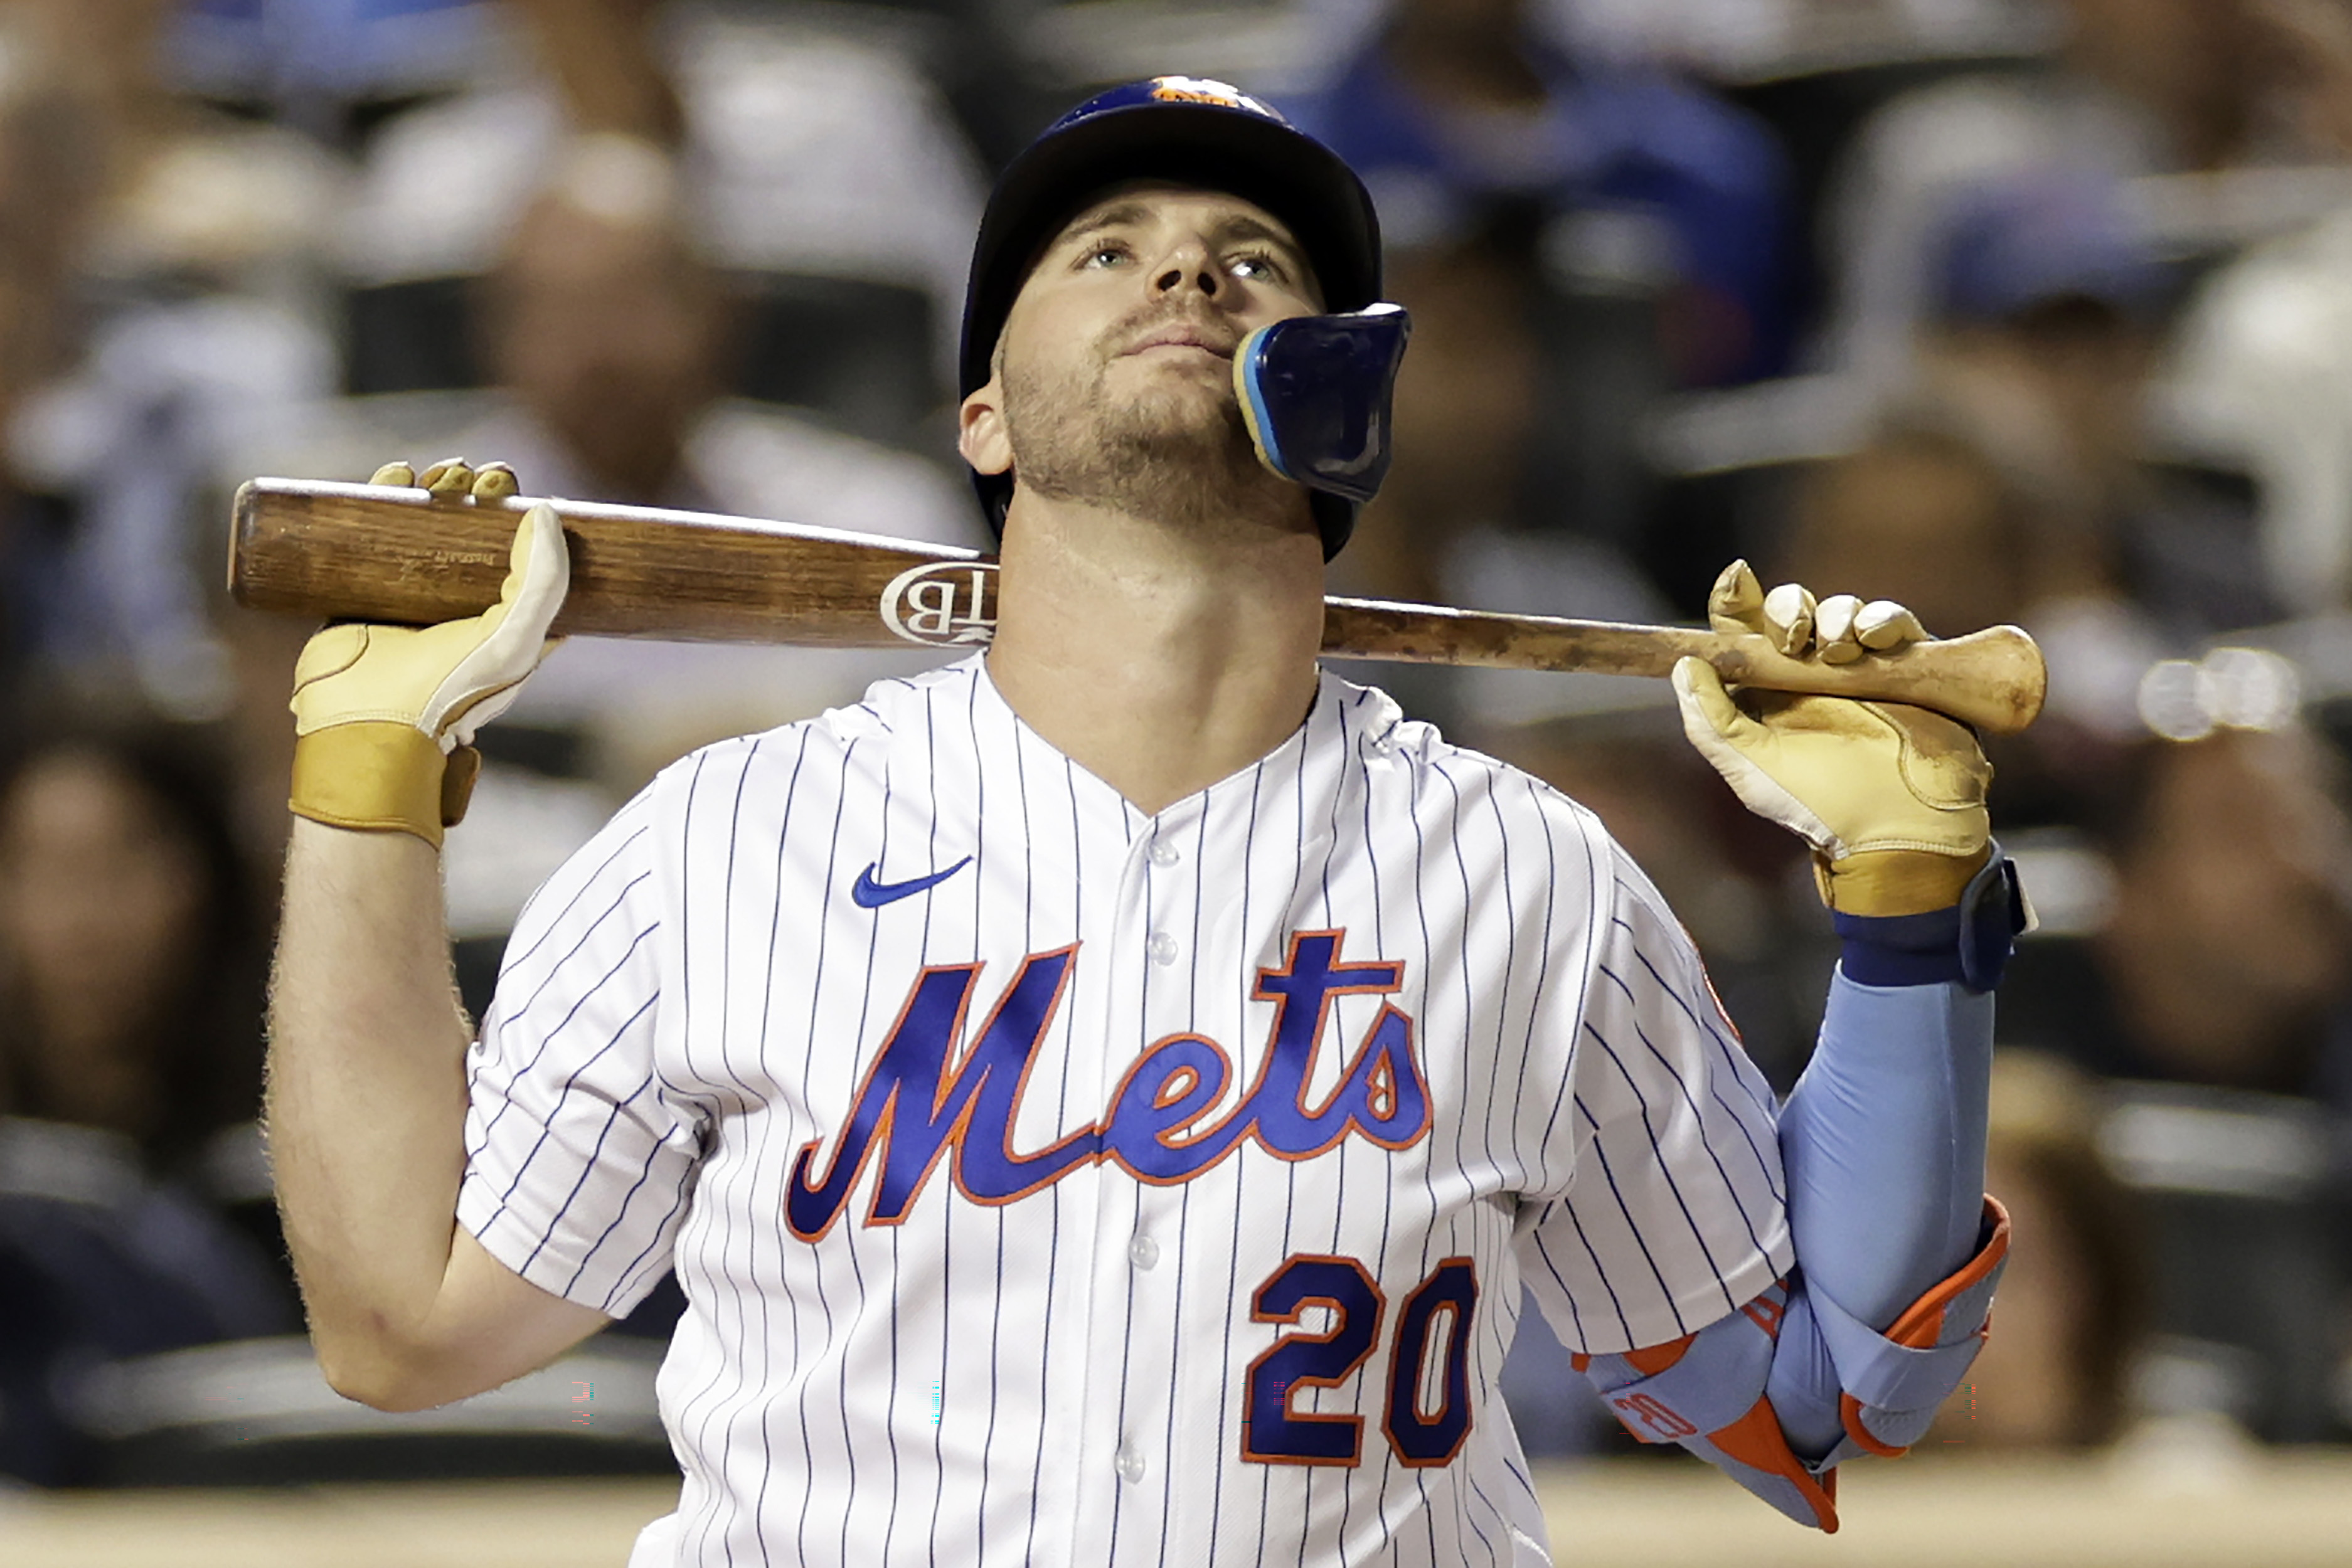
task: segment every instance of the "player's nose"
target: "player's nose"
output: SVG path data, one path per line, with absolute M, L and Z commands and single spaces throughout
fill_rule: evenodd
M 1216 298 L 1224 282 L 1215 265 L 1210 249 L 1203 242 L 1188 240 L 1171 248 L 1153 275 L 1154 293 L 1165 296 L 1193 287 L 1211 300 Z

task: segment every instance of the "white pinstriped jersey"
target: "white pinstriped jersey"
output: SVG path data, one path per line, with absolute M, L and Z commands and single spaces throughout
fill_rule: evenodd
M 1022 725 L 971 659 L 814 720 L 703 750 L 670 768 L 541 891 L 520 923 L 475 1059 L 460 1221 L 496 1255 L 549 1291 L 619 1314 L 674 1265 L 689 1301 L 658 1385 L 686 1479 L 678 1511 L 647 1530 L 634 1563 L 1526 1563 L 1544 1561 L 1542 1520 L 1494 1379 L 1514 1332 L 1524 1278 L 1569 1346 L 1601 1352 L 1672 1340 L 1745 1303 L 1790 1264 L 1770 1095 L 1721 1016 L 1685 933 L 1589 812 L 1527 776 L 1403 721 L 1385 695 L 1326 674 L 1307 723 L 1263 761 L 1149 817 Z

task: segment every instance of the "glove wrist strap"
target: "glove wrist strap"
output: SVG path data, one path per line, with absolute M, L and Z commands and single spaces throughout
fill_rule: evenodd
M 1995 988 L 2012 949 L 2013 937 L 2029 927 L 2028 913 L 2013 864 L 1993 844 L 1986 862 L 1953 906 L 1919 915 L 1874 916 L 1835 912 L 1832 920 L 1843 941 L 1841 967 L 1849 980 L 1866 986 L 1893 987 L 1958 982 L 1975 992 L 1990 992 Z
M 478 755 L 468 747 L 445 757 L 437 742 L 414 726 L 397 721 L 362 721 L 331 726 L 297 738 L 289 805 L 293 813 L 332 826 L 354 830 L 406 831 L 439 848 L 444 828 L 461 821 L 478 767 Z
M 1854 852 L 1832 862 L 1816 855 L 1817 882 L 1824 904 L 1833 911 L 1870 916 L 1896 916 L 1938 911 L 1953 906 L 1988 861 L 1985 850 L 1964 855 L 1904 849 Z

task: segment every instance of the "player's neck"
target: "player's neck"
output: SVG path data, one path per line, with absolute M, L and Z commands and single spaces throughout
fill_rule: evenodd
M 1213 538 L 1078 503 L 1053 501 L 1024 494 L 1006 531 L 996 639 L 988 659 L 991 677 L 1010 706 L 1041 737 L 1152 814 L 1265 757 L 1297 728 L 1313 703 L 1322 626 L 1322 567 L 1320 544 L 1311 532 L 1247 529 Z

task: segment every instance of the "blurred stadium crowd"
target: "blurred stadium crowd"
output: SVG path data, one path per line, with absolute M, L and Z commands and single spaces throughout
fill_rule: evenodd
M 1996 824 L 2040 910 L 2001 995 L 1992 1166 L 2021 1237 L 1990 1347 L 1941 1437 L 1979 1446 L 2136 1444 L 2200 1457 L 2352 1435 L 2352 0 L 0 0 L 0 1474 L 39 1485 L 631 1469 L 667 1464 L 649 1380 L 675 1296 L 553 1372 L 441 1416 L 386 1418 L 339 1404 L 309 1369 L 255 1127 L 262 988 L 291 735 L 283 703 L 305 628 L 234 610 L 218 585 L 229 492 L 254 474 L 361 479 L 389 457 L 507 459 L 528 492 L 689 507 L 984 545 L 946 417 L 965 258 L 992 167 L 1090 87 L 1164 70 L 1234 79 L 1333 142 L 1372 183 L 1415 340 L 1398 389 L 1395 469 L 1336 570 L 1340 591 L 1620 620 L 1691 618 L 1735 554 L 1778 580 L 1905 601 L 1937 632 L 2022 623 L 2051 656 L 2049 716 L 1997 747 Z M 1365 672 L 1454 736 L 1523 763 L 1597 809 L 1687 920 L 1752 1051 L 1784 1088 L 1803 1064 L 1834 945 L 1789 840 L 1746 815 L 1685 745 L 1662 685 L 1402 667 Z M 573 643 L 483 740 L 491 766 L 447 857 L 460 984 L 478 1009 L 520 900 L 627 792 L 693 744 L 810 714 L 929 655 Z M 1508 1383 L 1531 1451 L 1575 1454 L 1615 1443 L 1531 1314 Z

